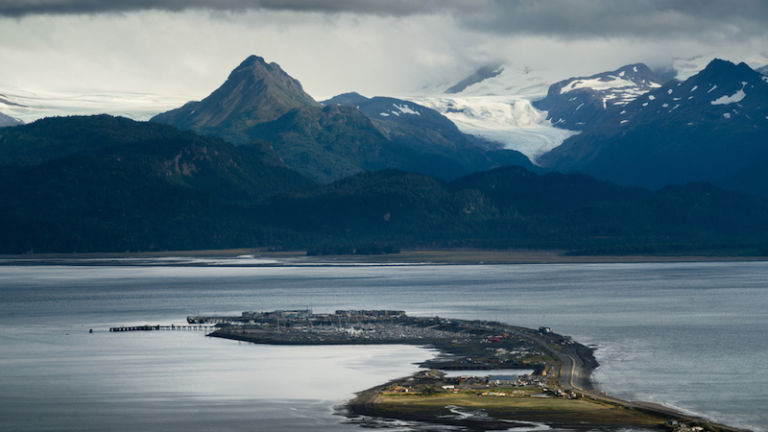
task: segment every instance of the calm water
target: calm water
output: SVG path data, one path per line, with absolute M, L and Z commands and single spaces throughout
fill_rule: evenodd
M 18 431 L 111 430 L 245 431 L 288 430 L 362 430 L 334 413 L 334 408 L 355 392 L 416 370 L 413 363 L 429 358 L 432 352 L 416 347 L 270 347 L 206 338 L 199 333 L 166 332 L 110 334 L 104 330 L 112 325 L 136 323 L 181 323 L 187 314 L 310 307 L 319 312 L 347 308 L 402 308 L 412 314 L 494 319 L 532 327 L 546 325 L 581 342 L 597 346 L 601 366 L 596 377 L 602 389 L 622 397 L 666 403 L 729 423 L 765 431 L 768 417 L 768 263 L 697 263 L 689 264 L 527 265 L 466 266 L 307 266 L 241 267 L 91 266 L 0 266 L 0 430 Z

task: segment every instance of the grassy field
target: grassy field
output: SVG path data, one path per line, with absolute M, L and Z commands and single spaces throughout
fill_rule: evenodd
M 456 393 L 440 393 L 432 395 L 383 393 L 378 396 L 374 402 L 377 410 L 393 413 L 399 412 L 408 415 L 446 415 L 450 413 L 446 407 L 452 405 L 472 409 L 483 409 L 490 415 L 499 419 L 533 421 L 574 425 L 581 424 L 627 426 L 653 426 L 662 425 L 665 419 L 626 408 L 584 399 L 540 398 L 520 395 L 502 396 L 479 396 L 475 390 Z

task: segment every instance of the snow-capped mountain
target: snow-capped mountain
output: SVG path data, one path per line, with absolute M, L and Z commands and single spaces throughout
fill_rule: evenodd
M 768 81 L 768 77 L 757 72 L 744 63 L 736 65 L 727 61 L 715 59 L 703 70 L 684 81 L 671 81 L 639 97 L 618 110 L 609 111 L 581 134 L 570 138 L 557 148 L 539 158 L 539 162 L 557 170 L 582 172 L 619 183 L 652 187 L 697 181 L 707 181 L 719 186 L 744 192 L 768 195 Z
M 534 107 L 548 112 L 547 117 L 556 127 L 574 130 L 584 130 L 608 111 L 620 110 L 625 106 L 650 90 L 661 87 L 663 79 L 644 64 L 638 63 L 624 66 L 614 71 L 600 73 L 587 77 L 570 78 L 556 83 L 550 86 L 546 97 L 534 103 Z
M 501 143 L 507 148 L 522 152 L 534 161 L 541 155 L 557 147 L 567 138 L 586 128 L 588 124 L 603 115 L 605 111 L 617 109 L 652 89 L 661 86 L 662 77 L 643 64 L 639 63 L 625 66 L 616 70 L 585 77 L 570 78 L 550 85 L 544 74 L 524 67 L 520 68 L 505 67 L 484 79 L 472 83 L 472 78 L 484 75 L 477 72 L 458 83 L 470 83 L 459 94 L 413 97 L 408 99 L 439 111 L 454 122 L 463 132 Z

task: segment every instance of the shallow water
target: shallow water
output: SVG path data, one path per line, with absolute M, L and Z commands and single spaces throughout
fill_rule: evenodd
M 596 378 L 603 389 L 622 397 L 667 403 L 726 422 L 763 431 L 768 423 L 768 350 L 765 343 L 768 332 L 768 263 L 611 264 L 458 266 L 166 267 L 158 261 L 149 266 L 0 266 L 0 430 L 40 430 L 361 430 L 333 413 L 333 408 L 356 392 L 417 369 L 413 364 L 433 355 L 417 347 L 270 347 L 206 338 L 199 333 L 167 332 L 108 334 L 107 327 L 121 324 L 182 322 L 187 314 L 313 307 L 318 312 L 349 308 L 406 309 L 410 314 L 493 319 L 531 327 L 546 325 L 581 342 L 598 346 L 599 369 Z

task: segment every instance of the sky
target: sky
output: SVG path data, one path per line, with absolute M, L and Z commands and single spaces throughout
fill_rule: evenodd
M 768 64 L 768 0 L 630 0 L 512 0 L 508 1 L 430 0 L 220 0 L 213 2 L 198 0 L 0 0 L 0 94 L 35 97 L 76 95 L 97 104 L 121 98 L 158 106 L 174 106 L 183 101 L 203 98 L 224 81 L 229 72 L 251 53 L 277 63 L 302 83 L 309 94 L 320 100 L 348 90 L 370 95 L 403 96 L 449 86 L 484 64 L 503 64 L 511 68 L 528 68 L 552 81 L 614 69 L 627 63 L 644 62 L 653 67 L 669 67 L 677 59 L 718 57 L 746 62 L 755 67 Z

